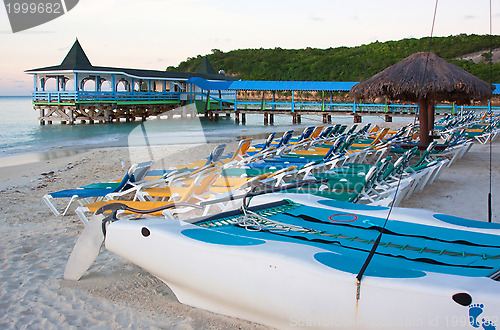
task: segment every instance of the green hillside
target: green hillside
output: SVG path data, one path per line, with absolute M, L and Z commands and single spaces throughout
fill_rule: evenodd
M 389 66 L 416 52 L 429 50 L 429 37 L 418 39 L 405 39 L 397 41 L 377 42 L 355 47 L 343 47 L 323 49 L 310 48 L 302 49 L 245 49 L 226 52 L 214 49 L 208 58 L 216 70 L 223 69 L 228 74 L 244 80 L 292 80 L 315 81 L 359 81 L 367 78 L 379 72 Z M 476 64 L 471 61 L 455 59 L 464 55 L 484 51 L 483 58 L 488 59 L 490 44 L 495 48 L 500 48 L 500 36 L 474 35 L 461 34 L 456 36 L 442 37 L 432 37 L 431 51 L 460 67 L 489 82 L 490 65 L 483 61 Z M 195 72 L 204 56 L 200 55 L 180 63 L 178 67 L 168 67 L 167 71 Z M 494 63 L 492 82 L 500 82 L 500 63 Z

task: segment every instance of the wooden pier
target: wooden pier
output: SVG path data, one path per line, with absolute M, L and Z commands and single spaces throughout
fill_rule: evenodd
M 56 121 L 65 124 L 88 123 L 108 123 L 122 121 L 146 120 L 148 117 L 161 115 L 180 106 L 182 102 L 179 97 L 179 93 L 115 92 L 64 92 L 34 92 L 32 96 L 33 100 L 34 109 L 40 112 L 40 125 L 51 124 Z
M 393 117 L 415 117 L 419 110 L 417 104 L 358 103 L 353 100 L 346 101 L 346 96 L 350 89 L 357 82 L 319 82 L 297 81 L 236 81 L 220 83 L 213 83 L 200 78 L 191 78 L 186 82 L 193 86 L 188 93 L 190 99 L 197 100 L 198 111 L 212 120 L 217 120 L 222 115 L 234 115 L 235 124 L 246 124 L 246 115 L 262 115 L 264 125 L 273 125 L 276 115 L 290 115 L 292 124 L 300 124 L 304 116 L 317 116 L 324 124 L 332 123 L 335 116 L 352 116 L 354 124 L 362 122 L 364 116 L 382 116 L 386 122 L 392 122 Z M 452 104 L 441 104 L 435 106 L 435 115 L 457 114 L 469 111 L 488 111 L 488 105 L 461 106 L 459 107 Z M 500 107 L 492 107 L 494 111 L 499 111 Z M 308 99 L 303 96 L 309 94 Z
M 363 115 L 368 116 L 375 116 L 373 115 L 384 116 L 385 122 L 392 122 L 393 116 L 404 116 L 409 117 L 414 116 L 414 114 L 406 113 L 387 114 L 374 112 L 358 113 L 354 113 L 346 111 L 325 111 L 303 110 L 294 112 L 283 110 L 270 110 L 262 111 L 258 109 L 254 110 L 246 109 L 236 110 L 236 111 L 228 109 L 229 110 L 213 110 L 207 111 L 206 115 L 209 119 L 217 121 L 222 116 L 234 116 L 234 120 L 236 124 L 246 124 L 246 115 L 263 115 L 263 125 L 274 125 L 276 115 L 287 115 L 291 117 L 291 124 L 301 124 L 303 116 L 312 117 L 314 116 L 320 118 L 323 124 L 329 124 L 335 122 L 335 116 L 353 116 L 353 123 L 361 123 Z
M 273 125 L 275 120 L 275 115 L 286 115 L 290 116 L 292 124 L 300 124 L 303 117 L 315 117 L 324 124 L 329 124 L 335 122 L 335 118 L 340 116 L 345 117 L 350 115 L 353 119 L 353 123 L 361 123 L 364 117 L 374 116 L 383 117 L 385 122 L 392 122 L 393 117 L 403 117 L 414 118 L 418 113 L 418 105 L 401 105 L 395 104 L 388 106 L 381 104 L 362 104 L 342 103 L 328 104 L 324 107 L 319 107 L 315 104 L 311 103 L 309 106 L 303 103 L 299 110 L 283 109 L 272 109 L 272 104 L 267 104 L 268 108 L 264 109 L 260 108 L 252 108 L 248 105 L 240 105 L 236 110 L 231 106 L 225 106 L 218 108 L 210 107 L 211 109 L 205 111 L 205 116 L 211 120 L 217 121 L 220 116 L 234 116 L 235 124 L 246 124 L 246 119 L 247 115 L 262 115 L 264 125 Z M 451 114 L 458 114 L 470 111 L 488 111 L 488 106 L 465 106 L 454 109 L 452 105 L 437 105 L 435 109 L 435 116 L 441 116 Z M 500 111 L 500 107 L 491 107 L 495 111 Z
M 246 115 L 262 114 L 264 125 L 274 125 L 275 115 L 290 115 L 292 124 L 300 124 L 304 116 L 319 116 L 325 124 L 332 122 L 334 116 L 352 116 L 354 122 L 362 122 L 363 115 L 383 115 L 386 121 L 392 121 L 392 116 L 415 116 L 418 112 L 418 106 L 414 104 L 358 104 L 354 101 L 346 102 L 349 90 L 358 82 L 284 81 L 243 81 L 217 74 L 205 56 L 197 72 L 193 73 L 92 66 L 77 39 L 60 65 L 29 70 L 25 72 L 33 75 L 34 87 L 32 98 L 34 109 L 39 111 L 41 125 L 57 122 L 64 124 L 89 123 L 107 123 L 125 121 L 145 120 L 150 117 L 181 115 L 185 117 L 193 117 L 202 114 L 211 119 L 216 120 L 222 115 L 229 116 L 233 115 L 236 123 L 246 124 Z M 486 110 L 487 106 L 465 107 L 460 108 L 445 104 L 435 106 L 436 115 L 451 114 L 469 110 L 480 111 Z M 181 107 L 193 103 L 197 107 Z M 494 110 L 500 110 L 497 106 Z
M 192 77 L 202 77 L 211 81 L 225 81 L 234 79 L 217 73 L 206 59 L 196 73 L 175 72 L 138 69 L 92 66 L 77 39 L 60 65 L 29 70 L 25 72 L 33 75 L 34 87 L 32 98 L 34 109 L 39 111 L 40 115 L 39 119 L 41 125 L 50 124 L 57 122 L 64 124 L 89 123 L 109 123 L 117 121 L 127 121 L 144 120 L 152 116 L 171 116 L 175 114 L 193 117 L 197 115 L 196 111 L 185 108 L 175 112 L 171 111 L 194 100 L 189 99 L 186 81 Z

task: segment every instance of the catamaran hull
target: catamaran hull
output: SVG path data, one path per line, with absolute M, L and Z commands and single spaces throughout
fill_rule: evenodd
M 455 328 L 459 326 L 472 329 L 477 328 L 486 322 L 495 323 L 500 312 L 500 283 L 485 277 L 470 277 L 415 271 L 401 272 L 395 277 L 383 277 L 365 276 L 362 281 L 357 299 L 358 290 L 355 272 L 343 267 L 335 268 L 335 262 L 346 263 L 342 256 L 333 254 L 315 246 L 237 236 L 218 232 L 181 221 L 175 221 L 153 218 L 137 220 L 121 220 L 110 224 L 107 229 L 106 248 L 153 274 L 168 285 L 181 303 L 213 312 L 280 328 L 305 327 L 309 328 L 404 329 Z M 462 297 L 472 297 L 472 302 L 463 301 Z

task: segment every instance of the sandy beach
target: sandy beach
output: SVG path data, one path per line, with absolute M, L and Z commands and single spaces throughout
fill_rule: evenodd
M 160 166 L 181 164 L 208 156 L 214 145 L 205 144 L 193 146 L 166 146 L 146 151 L 121 148 L 95 150 L 67 157 L 17 166 L 0 167 L 0 189 L 2 198 L 0 202 L 0 257 L 2 262 L 0 272 L 0 328 L 125 328 L 239 329 L 264 329 L 264 326 L 195 309 L 179 303 L 169 288 L 150 274 L 103 249 L 99 257 L 87 274 L 79 282 L 63 281 L 64 266 L 83 225 L 73 211 L 63 217 L 55 217 L 42 201 L 42 196 L 48 192 L 76 187 L 93 182 L 102 182 L 121 179 L 132 160 L 139 161 L 151 153 L 166 157 Z M 462 217 L 487 221 L 487 198 L 489 186 L 489 146 L 475 143 L 469 153 L 449 167 L 444 169 L 439 179 L 423 191 L 412 195 L 410 199 L 402 202 L 402 207 L 423 208 Z M 500 143 L 498 139 L 492 144 L 493 210 L 493 222 L 500 222 L 500 178 Z M 226 151 L 234 151 L 237 142 L 232 142 L 227 145 Z

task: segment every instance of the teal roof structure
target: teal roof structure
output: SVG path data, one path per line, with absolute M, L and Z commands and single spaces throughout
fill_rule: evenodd
M 244 90 L 261 91 L 349 91 L 358 82 L 342 82 L 320 81 L 240 81 L 242 80 L 236 81 L 218 82 L 208 81 L 199 77 L 193 77 L 188 80 L 187 83 L 191 83 L 205 90 L 229 90 L 240 91 Z
M 186 81 L 186 83 L 190 83 L 195 85 L 204 90 L 229 90 L 231 86 L 235 81 L 209 81 L 205 79 L 198 77 L 192 77 Z
M 234 81 L 231 85 L 230 90 L 242 90 L 265 91 L 349 91 L 357 82 L 345 82 L 323 81 Z
M 198 77 L 193 77 L 188 80 L 187 83 L 191 83 L 205 90 L 227 90 L 242 91 L 246 90 L 257 91 L 343 91 L 347 92 L 359 82 L 346 82 L 324 81 L 244 81 L 240 80 L 220 82 L 221 81 L 211 81 Z M 494 83 L 495 88 L 493 92 L 494 95 L 500 95 L 500 84 Z

